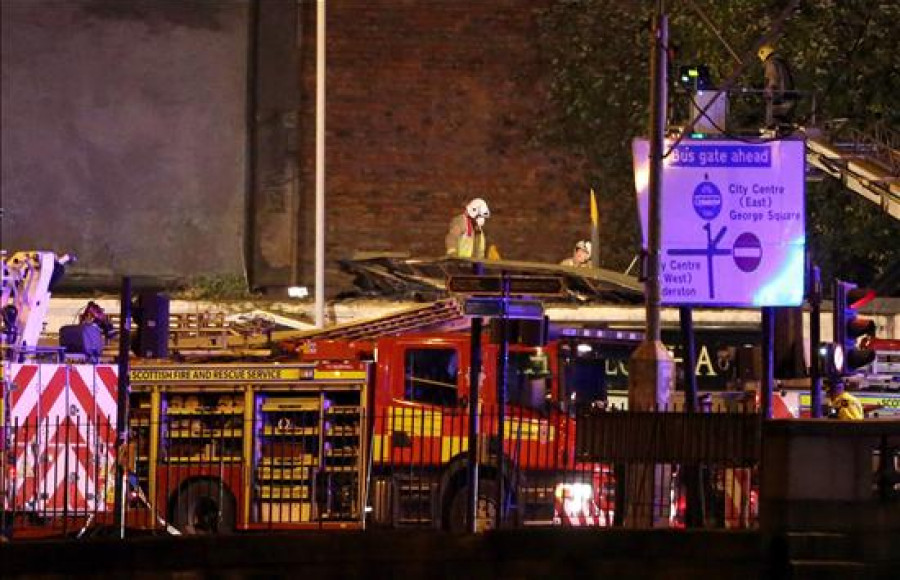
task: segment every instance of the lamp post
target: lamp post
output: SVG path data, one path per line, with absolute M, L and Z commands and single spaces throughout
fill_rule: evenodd
M 674 380 L 674 362 L 661 340 L 659 260 L 660 255 L 663 152 L 666 120 L 666 97 L 667 71 L 666 48 L 668 40 L 668 27 L 663 0 L 658 0 L 656 14 L 651 32 L 650 123 L 649 147 L 650 151 L 648 228 L 648 262 L 645 286 L 646 332 L 644 340 L 629 360 L 629 376 L 628 402 L 630 411 L 647 411 L 666 407 Z M 662 485 L 656 485 L 665 479 L 664 467 L 648 463 L 629 465 L 627 476 L 627 501 L 626 526 L 661 525 L 665 523 L 658 508 L 664 500 L 661 496 Z
M 315 324 L 317 328 L 324 328 L 325 274 L 325 114 L 325 71 L 326 67 L 325 50 L 326 0 L 317 0 L 317 33 L 316 100 L 316 147 L 315 212 Z

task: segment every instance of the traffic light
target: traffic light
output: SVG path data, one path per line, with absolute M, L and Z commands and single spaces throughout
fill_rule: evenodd
M 843 347 L 839 344 L 835 342 L 830 343 L 824 342 L 819 345 L 816 359 L 813 364 L 818 364 L 819 376 L 835 378 L 839 376 L 843 373 L 844 365 L 844 356 Z
M 843 364 L 839 371 L 843 375 L 850 375 L 857 369 L 871 363 L 875 358 L 875 351 L 860 347 L 857 342 L 860 337 L 865 335 L 874 336 L 876 328 L 874 320 L 863 318 L 858 315 L 857 310 L 872 300 L 875 296 L 874 290 L 864 288 L 859 288 L 853 283 L 835 280 L 834 293 L 834 342 L 843 348 Z

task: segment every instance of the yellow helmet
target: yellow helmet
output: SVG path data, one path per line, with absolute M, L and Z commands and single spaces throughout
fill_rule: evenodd
M 758 51 L 758 56 L 760 60 L 764 62 L 775 50 L 774 46 L 768 42 L 761 45 Z

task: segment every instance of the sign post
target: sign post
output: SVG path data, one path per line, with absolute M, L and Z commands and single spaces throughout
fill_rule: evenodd
M 453 276 L 447 280 L 446 287 L 449 292 L 467 295 L 464 304 L 464 313 L 472 318 L 470 343 L 471 347 L 469 422 L 468 444 L 469 448 L 467 515 L 467 530 L 472 533 L 477 531 L 476 521 L 478 490 L 478 443 L 479 429 L 477 412 L 480 386 L 482 317 L 500 318 L 500 367 L 498 375 L 496 399 L 497 403 L 498 473 L 496 525 L 499 529 L 502 522 L 506 495 L 502 475 L 504 471 L 503 441 L 505 432 L 505 408 L 508 377 L 509 339 L 508 320 L 544 320 L 543 303 L 539 300 L 525 299 L 524 296 L 561 296 L 566 289 L 562 278 L 549 276 L 485 276 L 476 271 L 475 275 Z
M 125 538 L 125 512 L 127 493 L 126 479 L 128 478 L 128 470 L 131 466 L 125 464 L 128 456 L 129 434 L 129 396 L 130 392 L 129 365 L 132 312 L 131 309 L 132 293 L 131 277 L 122 277 L 122 284 L 120 294 L 120 308 L 119 341 L 117 397 L 115 485 L 114 490 L 114 524 L 120 540 Z
M 664 142 L 667 106 L 667 65 L 668 23 L 663 0 L 658 0 L 652 28 L 650 32 L 650 114 L 647 173 L 648 218 L 645 229 L 649 243 L 645 244 L 647 260 L 645 288 L 646 328 L 645 339 L 635 351 L 629 362 L 629 384 L 628 395 L 629 409 L 647 411 L 667 406 L 670 392 L 674 386 L 674 362 L 661 341 L 661 313 L 660 260 L 662 219 Z M 625 524 L 631 526 L 666 526 L 668 520 L 662 516 L 665 501 L 661 483 L 668 479 L 663 466 L 651 464 L 629 464 L 626 476 L 626 505 Z
M 770 417 L 773 374 L 772 308 L 798 306 L 803 302 L 805 286 L 805 144 L 800 138 L 754 143 L 731 140 L 685 140 L 668 144 L 669 152 L 663 167 L 662 233 L 659 266 L 662 304 L 677 306 L 724 306 L 763 308 L 763 413 Z M 633 144 L 638 203 L 646 238 L 649 207 L 647 179 L 651 157 L 649 142 L 638 138 Z
M 763 416 L 771 417 L 773 378 L 772 307 L 801 305 L 805 286 L 805 144 L 801 139 L 754 143 L 732 140 L 684 140 L 663 142 L 666 153 L 660 156 L 660 139 L 656 133 L 651 140 L 638 139 L 633 142 L 635 181 L 645 247 L 648 253 L 648 341 L 658 319 L 651 317 L 651 303 L 680 307 L 685 315 L 694 306 L 763 308 L 764 377 L 762 387 Z M 650 381 L 650 364 L 639 365 L 638 356 L 643 349 L 652 354 L 643 344 L 635 354 L 634 367 L 645 374 L 630 373 L 629 406 L 638 395 L 630 390 Z M 660 380 L 657 374 L 657 405 L 660 401 Z M 643 405 L 652 401 L 644 388 Z

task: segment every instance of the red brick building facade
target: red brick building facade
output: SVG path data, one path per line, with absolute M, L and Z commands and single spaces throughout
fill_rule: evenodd
M 355 250 L 407 252 L 417 257 L 443 254 L 443 237 L 449 220 L 473 196 L 485 197 L 493 214 L 487 225 L 489 240 L 508 259 L 556 262 L 570 254 L 574 242 L 590 233 L 589 192 L 582 161 L 563 151 L 538 145 L 539 124 L 551 114 L 548 92 L 549 64 L 543 61 L 538 42 L 539 12 L 550 0 L 435 1 L 343 0 L 328 3 L 327 150 L 327 255 L 332 273 L 335 259 L 349 257 Z M 306 214 L 304 273 L 311 273 L 313 211 L 314 131 L 305 131 L 302 152 Z M 314 128 L 314 35 L 310 25 L 304 66 L 304 126 Z M 624 227 L 617 221 L 603 218 L 602 227 Z

